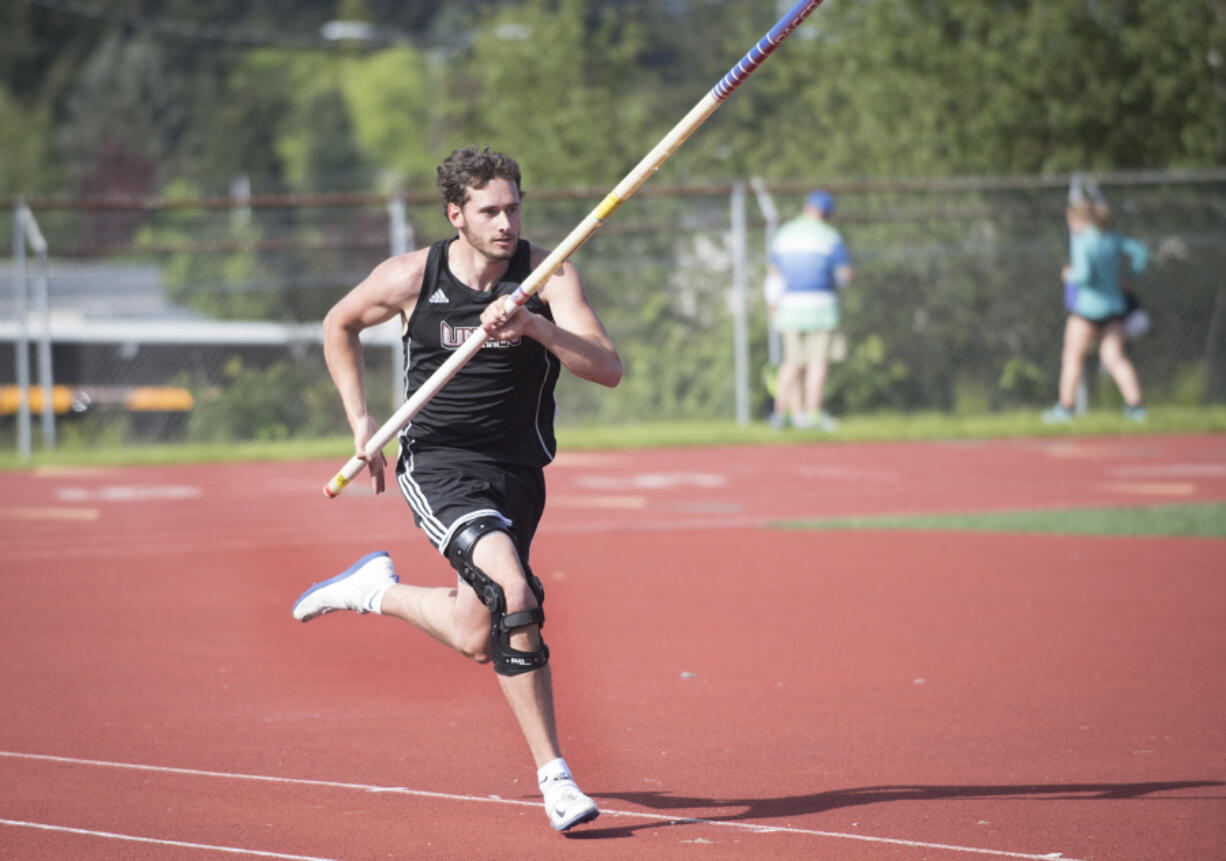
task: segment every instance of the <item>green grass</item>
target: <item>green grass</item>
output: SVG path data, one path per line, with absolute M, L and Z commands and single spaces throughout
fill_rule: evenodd
M 805 521 L 782 521 L 772 525 L 785 529 L 854 530 L 877 529 L 932 531 L 945 530 L 956 531 L 1066 534 L 1120 536 L 1226 538 L 1226 503 L 1204 503 L 1200 504 L 1176 504 L 1129 508 L 1095 508 L 960 514 L 839 518 Z
M 706 445 L 773 444 L 820 441 L 833 443 L 879 441 L 1043 437 L 1206 432 L 1226 432 L 1226 405 L 1200 408 L 1151 408 L 1148 421 L 1143 424 L 1127 421 L 1116 411 L 1092 412 L 1067 425 L 1049 426 L 1038 420 L 1039 410 L 975 415 L 954 415 L 942 413 L 889 413 L 853 416 L 840 420 L 839 430 L 832 435 L 818 430 L 800 431 L 795 430 L 775 431 L 759 420 L 742 427 L 731 421 L 704 421 L 649 423 L 626 426 L 558 428 L 559 441 L 561 448 L 626 448 Z
M 563 426 L 558 429 L 560 449 L 623 449 L 707 445 L 776 445 L 806 442 L 836 444 L 872 441 L 972 439 L 1209 432 L 1226 432 L 1226 405 L 1201 408 L 1154 408 L 1145 424 L 1128 423 L 1115 411 L 1094 412 L 1066 426 L 1047 426 L 1038 421 L 1038 410 L 964 416 L 936 413 L 856 415 L 843 419 L 835 435 L 816 431 L 773 431 L 761 420 L 742 426 L 733 421 L 703 420 L 608 426 Z M 19 461 L 10 434 L 0 448 L 0 470 L 47 466 L 114 465 L 335 458 L 342 462 L 352 454 L 350 437 L 269 442 L 152 444 L 148 443 L 72 444 L 51 452 L 38 449 L 36 424 L 34 454 L 29 462 Z

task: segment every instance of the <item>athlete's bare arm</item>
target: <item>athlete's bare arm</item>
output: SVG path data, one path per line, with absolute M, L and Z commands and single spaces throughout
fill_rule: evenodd
M 355 453 L 368 463 L 375 494 L 383 492 L 385 460 L 381 452 L 370 459 L 363 454 L 366 443 L 379 428 L 367 411 L 364 377 L 364 362 L 359 334 L 362 330 L 382 323 L 402 313 L 410 314 L 420 290 L 428 249 L 421 250 L 389 258 L 375 268 L 368 277 L 355 287 L 330 309 L 323 321 L 323 345 L 325 361 L 343 404 L 346 416 L 354 435 Z
M 506 340 L 523 335 L 538 341 L 559 358 L 566 368 L 581 378 L 610 387 L 619 384 L 622 374 L 622 364 L 615 346 L 586 298 L 578 271 L 571 263 L 565 262 L 537 293 L 549 307 L 554 318 L 553 322 L 523 308 L 508 318 L 503 301 L 493 302 L 482 315 L 481 322 L 490 337 Z M 547 251 L 533 247 L 532 264 L 534 268 L 547 256 Z

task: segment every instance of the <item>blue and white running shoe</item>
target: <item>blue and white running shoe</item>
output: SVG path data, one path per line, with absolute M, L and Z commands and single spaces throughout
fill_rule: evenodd
M 294 618 L 305 622 L 325 614 L 341 610 L 350 610 L 360 613 L 378 613 L 383 596 L 389 587 L 399 581 L 392 562 L 386 551 L 377 551 L 364 556 L 343 572 L 327 580 L 314 584 L 297 599 L 292 610 Z

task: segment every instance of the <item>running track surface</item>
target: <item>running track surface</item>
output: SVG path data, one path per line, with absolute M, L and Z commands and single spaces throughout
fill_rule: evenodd
M 337 613 L 302 626 L 288 612 L 299 592 L 372 549 L 390 549 L 404 581 L 448 586 L 455 576 L 417 533 L 399 496 L 374 497 L 362 482 L 331 502 L 319 490 L 340 464 L 315 462 L 0 473 L 3 621 L 0 627 L 0 857 L 26 859 L 389 858 L 1206 859 L 1226 857 L 1226 540 L 883 531 L 786 531 L 769 526 L 775 519 L 1226 500 L 1226 436 L 1134 437 L 1106 439 L 864 445 L 834 444 L 563 454 L 549 470 L 551 504 L 534 549 L 534 567 L 546 584 L 549 640 L 565 754 L 606 814 L 564 838 L 547 827 L 527 753 L 488 668 L 470 664 L 399 621 Z

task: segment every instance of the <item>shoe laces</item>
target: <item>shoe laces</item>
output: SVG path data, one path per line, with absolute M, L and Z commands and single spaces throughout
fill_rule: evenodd
M 562 772 L 547 779 L 540 784 L 547 803 L 551 806 L 559 802 L 569 803 L 579 799 L 583 795 L 569 773 Z

